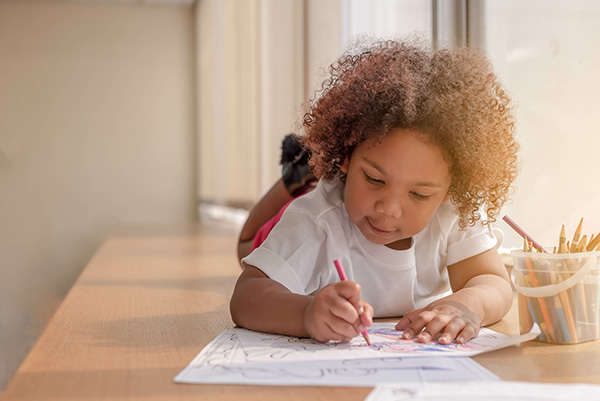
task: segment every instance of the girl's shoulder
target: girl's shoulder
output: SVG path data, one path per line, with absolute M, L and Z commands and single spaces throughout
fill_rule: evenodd
M 441 204 L 428 225 L 427 230 L 434 232 L 437 235 L 442 235 L 443 237 L 447 237 L 458 228 L 458 224 L 459 218 L 455 207 L 449 202 Z
M 485 216 L 484 212 L 480 212 L 482 215 L 482 219 L 478 220 L 474 225 L 461 228 L 459 224 L 459 217 L 456 208 L 450 202 L 446 202 L 439 207 L 425 230 L 428 234 L 442 239 L 449 244 L 473 237 L 483 235 L 490 235 L 490 229 L 482 225 L 482 220 Z
M 306 194 L 301 196 L 292 202 L 288 208 L 290 213 L 300 213 L 311 217 L 315 222 L 324 219 L 341 214 L 341 209 L 343 201 L 342 191 L 343 187 L 342 183 L 338 180 L 327 180 L 321 179 L 314 190 Z

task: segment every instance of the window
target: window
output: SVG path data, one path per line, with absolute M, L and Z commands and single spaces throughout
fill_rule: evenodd
M 521 148 L 522 169 L 517 180 L 513 202 L 504 209 L 520 226 L 545 247 L 557 245 L 561 223 L 565 225 L 569 240 L 580 220 L 584 217 L 583 234 L 600 233 L 600 164 L 598 156 L 600 145 L 600 79 L 597 72 L 600 61 L 600 3 L 592 0 L 557 1 L 533 0 L 527 1 L 505 0 L 485 2 L 483 17 L 484 46 L 506 88 L 511 94 L 516 105 L 517 130 Z M 522 240 L 509 227 L 503 226 L 505 234 L 504 247 L 522 247 Z

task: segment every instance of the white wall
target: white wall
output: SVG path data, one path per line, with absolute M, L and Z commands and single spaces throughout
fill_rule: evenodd
M 194 21 L 192 8 L 181 7 L 39 2 L 2 2 L 0 6 L 0 390 L 4 387 L 79 274 L 112 226 L 123 223 L 188 221 L 195 218 L 194 61 Z

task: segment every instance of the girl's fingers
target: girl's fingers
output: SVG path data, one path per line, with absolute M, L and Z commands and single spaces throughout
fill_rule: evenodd
M 361 301 L 364 311 L 364 313 L 360 314 L 360 322 L 363 326 L 368 327 L 372 326 L 373 322 L 373 318 L 374 312 L 373 308 L 367 303 L 363 301 Z
M 360 286 L 357 283 L 348 281 L 342 281 L 331 285 L 323 289 L 318 295 L 319 303 L 322 307 L 321 327 L 320 334 L 312 336 L 319 341 L 329 340 L 347 342 L 361 333 L 368 327 L 372 325 L 373 308 L 367 303 L 360 300 L 361 292 Z
M 319 342 L 326 343 L 330 341 L 336 341 L 347 342 L 349 341 L 348 337 L 343 336 L 339 334 L 333 329 L 329 323 L 324 322 L 323 327 L 321 327 L 320 332 L 313 335 L 312 337 Z
M 439 337 L 438 342 L 441 344 L 449 344 L 453 342 L 459 333 L 463 330 L 465 326 L 463 321 L 452 320 L 446 326 L 441 336 Z
M 344 320 L 349 323 L 353 324 L 358 331 L 361 324 L 361 318 L 367 311 L 366 307 L 369 307 L 369 319 L 372 319 L 373 310 L 369 305 L 361 301 L 361 291 L 360 286 L 356 283 L 348 281 L 333 284 L 334 295 L 334 299 L 331 300 L 331 305 L 330 309 L 332 314 L 337 317 Z M 364 322 L 369 326 L 372 324 Z
M 479 327 L 472 323 L 466 322 L 462 319 L 454 319 L 447 324 L 438 340 L 439 344 L 449 344 L 455 341 L 459 344 L 463 344 L 475 337 L 479 334 Z
M 330 311 L 335 317 L 343 320 L 351 324 L 358 324 L 359 320 L 359 314 L 356 307 L 346 300 L 346 299 L 338 297 L 332 303 L 330 307 Z
M 436 315 L 434 312 L 426 311 L 422 311 L 417 314 L 410 317 L 411 322 L 404 330 L 402 337 L 405 339 L 412 339 L 420 333 L 426 326 Z
M 359 333 L 354 326 L 345 321 L 341 319 L 334 318 L 331 322 L 326 322 L 327 327 L 331 330 L 330 334 L 329 339 L 333 341 L 349 342 L 352 338 L 356 337 Z
M 370 317 L 362 317 L 366 315 L 366 312 L 359 316 L 353 306 L 348 303 L 345 305 L 339 306 L 332 310 L 333 319 L 335 319 L 334 327 L 340 327 L 337 332 L 346 336 L 355 336 L 363 331 L 368 327 L 372 325 L 372 321 Z
M 361 300 L 361 288 L 359 284 L 355 282 L 351 281 L 341 281 L 333 284 L 335 290 L 339 296 L 345 299 L 350 303 L 358 310 L 362 306 L 360 302 Z
M 449 323 L 451 319 L 449 316 L 445 315 L 436 314 L 426 325 L 426 326 L 417 336 L 417 341 L 425 343 L 433 340 Z
M 479 332 L 479 327 L 476 326 L 472 324 L 467 324 L 464 328 L 458 335 L 456 338 L 456 342 L 460 344 L 463 344 L 467 342 L 471 339 L 477 336 Z
M 437 341 L 441 344 L 448 344 L 454 341 L 458 343 L 464 343 L 477 336 L 479 329 L 478 319 L 476 315 L 464 307 L 458 306 L 451 302 L 431 304 L 428 307 L 412 311 L 406 314 L 395 326 L 397 330 L 404 330 L 402 337 L 405 339 L 412 339 L 416 338 L 419 342 Z
M 395 328 L 397 330 L 404 330 L 411 324 L 415 317 L 415 316 L 419 314 L 423 309 L 418 309 L 410 312 L 404 315 L 396 325 Z
M 316 340 L 320 342 L 325 343 L 332 341 L 349 342 L 353 336 L 347 336 L 340 334 L 333 323 L 329 322 L 323 322 L 318 331 L 311 336 Z

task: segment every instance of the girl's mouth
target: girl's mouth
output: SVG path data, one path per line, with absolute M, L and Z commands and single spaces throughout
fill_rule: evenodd
M 367 220 L 370 230 L 376 235 L 382 237 L 388 237 L 392 236 L 395 232 L 395 230 L 390 231 L 382 230 L 373 225 L 369 219 L 367 217 L 366 221 Z

